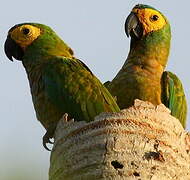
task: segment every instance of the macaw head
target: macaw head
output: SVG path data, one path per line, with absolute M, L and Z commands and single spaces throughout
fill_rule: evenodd
M 140 39 L 147 36 L 152 34 L 153 33 L 161 30 L 165 28 L 163 27 L 169 26 L 169 23 L 166 17 L 160 12 L 154 8 L 150 6 L 141 4 L 139 4 L 134 7 L 129 15 L 126 20 L 125 25 L 125 30 L 126 34 L 129 38 L 130 35 L 132 39 Z M 170 34 L 170 29 L 169 32 Z
M 61 55 L 69 57 L 73 56 L 73 52 L 72 49 L 67 46 L 57 35 L 51 28 L 45 25 L 36 23 L 21 23 L 23 24 L 18 24 L 11 28 L 8 32 L 7 38 L 5 42 L 4 48 L 6 56 L 12 61 L 13 61 L 13 57 L 18 60 L 23 60 L 24 56 L 26 55 L 31 57 L 35 57 L 35 53 L 36 55 L 45 54 L 52 54 Z

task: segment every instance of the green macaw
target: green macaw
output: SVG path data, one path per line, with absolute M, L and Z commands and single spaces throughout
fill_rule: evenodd
M 168 58 L 170 47 L 171 34 L 169 22 L 163 14 L 154 8 L 148 5 L 138 4 L 133 8 L 131 13 L 127 18 L 125 24 L 125 29 L 127 36 L 131 35 L 131 39 L 130 50 L 127 59 L 121 69 L 116 76 L 111 82 L 106 82 L 105 85 L 111 93 L 111 94 L 117 98 L 117 103 L 121 109 L 126 108 L 133 105 L 135 99 L 139 99 L 153 103 L 155 105 L 164 104 L 171 110 L 171 114 L 180 120 L 180 121 L 184 128 L 186 124 L 187 105 L 183 87 L 180 81 L 176 75 L 168 71 L 164 71 Z
M 45 25 L 34 23 L 25 23 L 16 25 L 9 30 L 5 45 L 5 53 L 11 61 L 13 56 L 16 60 L 21 60 L 28 76 L 33 102 L 37 118 L 45 128 L 47 131 L 43 138 L 43 145 L 48 150 L 46 143 L 51 143 L 50 138 L 52 138 L 57 124 L 65 112 L 69 114 L 69 118 L 73 118 L 77 121 L 81 121 L 84 120 L 88 122 L 94 120 L 94 117 L 102 112 L 119 112 L 120 110 L 114 99 L 109 92 L 84 63 L 74 57 L 72 49 L 62 40 L 58 36 L 51 28 Z

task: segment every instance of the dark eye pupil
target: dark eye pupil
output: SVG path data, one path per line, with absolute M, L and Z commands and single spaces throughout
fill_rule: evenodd
M 159 17 L 157 15 L 153 15 L 151 19 L 154 21 L 157 21 Z
M 30 31 L 28 28 L 24 28 L 23 30 L 23 34 L 27 35 Z

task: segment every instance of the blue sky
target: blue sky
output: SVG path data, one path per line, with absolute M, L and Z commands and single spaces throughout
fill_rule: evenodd
M 48 176 L 49 160 L 50 153 L 45 150 L 42 146 L 42 137 L 45 131 L 41 125 L 36 119 L 30 93 L 29 86 L 25 71 L 20 62 L 16 61 L 12 62 L 7 59 L 3 50 L 3 45 L 9 28 L 18 23 L 27 22 L 36 22 L 45 24 L 51 26 L 73 49 L 76 57 L 80 58 L 94 73 L 102 82 L 112 79 L 121 67 L 127 57 L 130 39 L 125 36 L 124 29 L 124 22 L 131 9 L 135 4 L 140 3 L 148 4 L 158 9 L 166 15 L 170 22 L 172 29 L 172 45 L 167 69 L 177 74 L 183 82 L 189 106 L 190 106 L 190 85 L 189 81 L 190 73 L 190 48 L 189 44 L 190 38 L 189 34 L 190 30 L 189 16 L 189 11 L 190 1 L 173 1 L 172 2 L 163 0 L 157 1 L 153 0 L 139 1 L 134 0 L 122 1 L 98 0 L 94 1 L 84 0 L 77 1 L 71 0 L 60 0 L 50 1 L 40 0 L 26 1 L 22 0 L 16 1 L 7 0 L 1 3 L 0 42 L 1 46 L 0 53 L 1 58 L 0 65 L 0 80 L 1 84 L 0 103 L 0 111 L 1 117 L 0 136 L 2 139 L 0 150 L 0 179 L 9 180 L 16 180 L 16 176 L 10 178 L 9 173 L 18 174 L 22 172 L 23 176 L 18 177 L 19 180 L 29 179 L 29 175 L 36 174 L 32 179 L 46 180 Z M 190 123 L 188 123 L 188 130 L 190 127 Z

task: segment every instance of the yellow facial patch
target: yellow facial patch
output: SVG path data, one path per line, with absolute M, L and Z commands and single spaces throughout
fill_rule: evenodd
M 19 45 L 20 45 L 21 48 L 23 48 L 23 50 L 35 40 L 39 36 L 41 32 L 40 28 L 34 27 L 36 26 L 28 25 L 24 25 L 20 26 L 16 28 L 12 31 L 10 33 L 11 38 Z
M 167 23 L 163 16 L 157 11 L 152 9 L 147 9 L 149 8 L 141 9 L 135 8 L 131 11 L 135 13 L 136 13 L 137 17 L 138 17 L 140 22 L 142 23 L 144 31 L 143 30 L 143 35 L 145 35 L 153 31 L 156 31 L 160 29 L 166 24 L 167 24 Z

